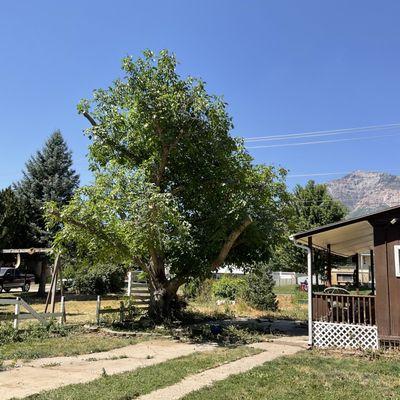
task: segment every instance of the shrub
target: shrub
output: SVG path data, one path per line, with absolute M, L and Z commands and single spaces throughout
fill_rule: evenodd
M 212 290 L 214 296 L 225 299 L 234 300 L 242 296 L 245 291 L 246 287 L 246 279 L 241 277 L 225 276 L 213 283 Z
M 6 323 L 0 323 L 0 346 L 11 342 L 15 342 L 18 341 L 19 336 L 18 331 L 14 329 L 11 323 L 4 322 Z
M 212 296 L 212 289 L 214 282 L 212 279 L 204 279 L 206 280 L 195 279 L 186 284 L 183 289 L 183 294 L 186 299 L 196 299 L 202 302 L 206 302 L 211 300 Z
M 199 326 L 194 326 L 190 327 L 189 337 L 196 342 L 202 342 L 209 341 L 216 342 L 225 346 L 235 345 L 235 346 L 248 344 L 262 341 L 265 338 L 258 332 L 249 330 L 249 329 L 237 327 L 232 325 L 228 326 L 222 326 L 216 323 L 217 324 L 206 324 Z
M 33 323 L 29 324 L 22 330 L 18 330 L 14 329 L 11 323 L 0 323 L 0 346 L 10 343 L 13 343 L 27 341 L 35 339 L 45 339 L 51 337 L 67 336 L 73 328 L 58 324 L 56 321 L 52 320 L 46 325 L 38 323 Z
M 125 283 L 125 279 L 126 269 L 121 266 L 120 265 L 108 265 L 97 265 L 77 270 L 75 272 L 71 277 L 73 282 L 72 288 L 78 292 L 84 294 L 98 294 L 117 293 L 123 290 Z
M 197 278 L 190 281 L 185 284 L 183 288 L 183 296 L 187 299 L 193 299 L 197 297 L 199 293 L 201 286 L 204 282 Z
M 246 301 L 252 306 L 258 309 L 275 311 L 277 308 L 277 301 L 276 296 L 273 291 L 274 283 L 271 268 L 266 264 L 257 263 L 252 266 L 252 272 L 247 277 L 247 284 L 245 294 Z

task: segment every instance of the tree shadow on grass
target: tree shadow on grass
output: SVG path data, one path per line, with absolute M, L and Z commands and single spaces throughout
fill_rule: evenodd
M 162 325 L 156 324 L 145 315 L 135 321 L 126 321 L 123 323 L 116 323 L 112 324 L 112 328 L 123 331 L 132 331 L 138 334 L 153 334 L 166 335 L 176 340 L 189 341 L 195 343 L 215 343 L 221 346 L 235 346 L 270 340 L 277 336 L 302 336 L 307 334 L 307 328 L 304 322 L 286 319 L 284 320 L 268 318 L 232 318 L 232 316 L 226 314 L 207 316 L 201 313 L 189 312 L 183 314 L 184 318 L 179 321 L 173 321 Z

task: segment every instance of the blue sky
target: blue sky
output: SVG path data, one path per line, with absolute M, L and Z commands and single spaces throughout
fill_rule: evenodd
M 76 104 L 81 98 L 90 96 L 93 89 L 106 86 L 120 74 L 120 59 L 127 54 L 138 56 L 143 49 L 149 48 L 156 51 L 167 48 L 175 52 L 181 63 L 179 72 L 201 77 L 206 81 L 210 92 L 224 95 L 235 124 L 234 134 L 249 137 L 338 129 L 374 125 L 400 123 L 399 103 L 400 91 L 400 1 L 297 0 L 129 1 L 29 1 L 21 1 L 1 1 L 0 6 L 0 139 L 0 188 L 8 185 L 19 178 L 25 162 L 43 143 L 53 130 L 60 128 L 74 153 L 75 165 L 85 184 L 90 178 L 85 157 L 88 143 L 81 132 L 88 124 L 76 111 Z M 378 129 L 359 136 L 374 136 L 368 140 L 327 143 L 311 145 L 250 149 L 257 162 L 285 166 L 294 175 L 351 171 L 357 169 L 400 173 L 397 163 L 400 143 L 400 128 L 389 131 L 397 136 L 374 138 L 386 133 Z M 291 177 L 288 183 L 305 183 L 307 177 Z M 338 176 L 315 177 L 319 182 Z

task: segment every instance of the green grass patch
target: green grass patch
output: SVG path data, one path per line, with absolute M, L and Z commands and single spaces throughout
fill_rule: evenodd
M 286 285 L 282 286 L 274 286 L 273 291 L 276 294 L 294 294 L 299 291 L 299 286 L 297 285 Z
M 211 387 L 187 395 L 183 400 L 265 400 L 333 400 L 342 399 L 361 400 L 400 399 L 400 364 L 398 356 L 393 358 L 382 356 L 371 360 L 366 357 L 322 355 L 317 352 L 303 352 L 293 356 L 285 357 L 269 362 L 246 373 L 228 378 L 215 384 Z
M 45 392 L 27 397 L 27 399 L 44 400 L 76 400 L 85 399 L 108 400 L 128 400 L 151 392 L 158 389 L 177 383 L 188 375 L 197 373 L 243 357 L 259 353 L 261 351 L 247 347 L 238 347 L 236 348 L 219 348 L 209 352 L 201 352 L 171 360 L 155 365 L 138 369 L 134 371 L 115 375 L 107 376 L 106 371 L 102 377 L 90 382 L 83 384 L 69 385 L 58 389 Z
M 26 340 L 22 342 L 11 342 L 0 346 L 0 359 L 33 359 L 46 357 L 63 356 L 68 356 L 106 351 L 136 343 L 139 341 L 134 338 L 127 338 L 106 336 L 95 334 L 75 333 L 77 334 L 60 337 L 36 338 Z
M 282 286 L 274 286 L 273 290 L 275 294 L 293 294 L 297 292 L 298 290 L 298 285 L 286 285 Z

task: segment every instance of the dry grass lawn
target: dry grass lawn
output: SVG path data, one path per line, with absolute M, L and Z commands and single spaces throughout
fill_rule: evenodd
M 278 304 L 278 311 L 261 311 L 253 308 L 243 301 L 240 300 L 231 305 L 228 301 L 224 304 L 218 305 L 215 300 L 205 301 L 194 301 L 189 304 L 189 310 L 195 312 L 214 317 L 223 316 L 239 317 L 262 318 L 290 319 L 299 320 L 306 320 L 307 316 L 307 304 L 299 303 L 296 295 L 288 294 L 277 294 Z
M 68 295 L 65 305 L 67 316 L 67 322 L 73 324 L 78 324 L 91 323 L 95 322 L 96 316 L 96 301 L 93 297 L 87 300 L 68 300 Z M 26 300 L 37 312 L 44 312 L 45 306 L 45 300 L 35 298 L 33 294 L 28 294 Z M 102 297 L 101 306 L 103 308 L 118 308 L 120 303 L 120 298 L 107 296 L 109 297 Z M 11 305 L 9 306 L 0 306 L 0 313 L 13 313 L 15 307 Z M 0 297 L 8 297 L 12 296 L 15 297 L 20 296 L 20 293 L 14 292 L 7 294 L 1 294 Z M 60 306 L 57 302 L 55 311 L 58 312 Z M 22 308 L 20 312 L 25 312 Z M 105 315 L 104 318 L 108 318 Z

